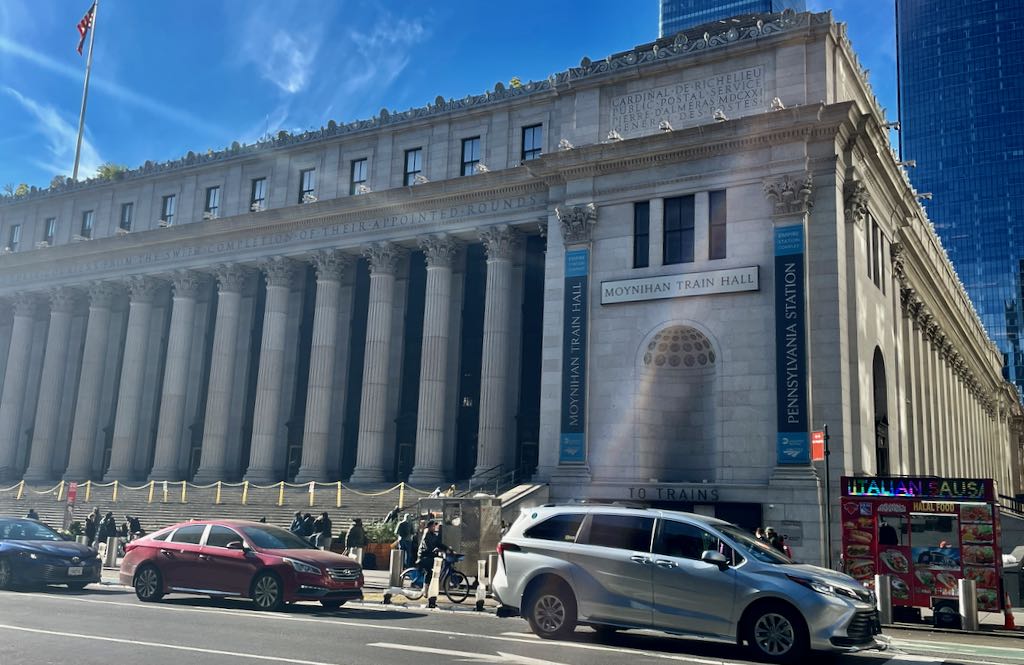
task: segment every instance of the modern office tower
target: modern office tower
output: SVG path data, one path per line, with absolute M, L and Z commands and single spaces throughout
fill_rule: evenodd
M 925 204 L 956 270 L 990 334 L 1003 353 L 1006 377 L 1024 390 L 1024 356 L 1019 343 L 1022 294 L 1020 263 L 1024 254 L 1024 3 L 995 0 L 973 0 L 968 7 L 960 0 L 896 0 L 896 12 L 902 160 L 914 160 L 917 166 L 909 172 L 917 191 L 934 195 Z
M 660 0 L 659 33 L 660 38 L 686 28 L 717 20 L 745 14 L 774 13 L 789 9 L 805 11 L 805 0 Z

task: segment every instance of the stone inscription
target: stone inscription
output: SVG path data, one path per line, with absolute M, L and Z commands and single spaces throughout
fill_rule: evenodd
M 717 487 L 704 487 L 694 488 L 678 487 L 646 486 L 644 487 L 629 487 L 629 498 L 637 500 L 681 501 L 688 502 L 719 502 L 719 491 Z
M 765 96 L 764 65 L 758 66 L 661 87 L 639 91 L 612 98 L 610 110 L 610 127 L 624 137 L 633 137 L 658 132 L 660 122 L 666 120 L 675 128 L 711 121 L 716 110 L 722 110 L 728 119 L 766 110 Z
M 206 257 L 216 260 L 229 260 L 232 254 L 261 249 L 285 249 L 290 245 L 298 245 L 316 240 L 330 241 L 342 238 L 381 231 L 396 230 L 447 224 L 479 215 L 516 211 L 544 204 L 543 197 L 536 194 L 520 196 L 440 208 L 381 216 L 363 220 L 329 224 L 301 229 L 276 232 L 229 240 L 191 244 L 186 240 L 179 246 L 161 250 L 113 255 L 86 262 L 67 261 L 47 264 L 36 270 L 22 270 L 17 273 L 0 276 L 0 286 L 6 286 L 88 274 L 153 267 Z M 40 259 L 45 258 L 45 252 L 40 252 Z
M 705 295 L 710 294 L 751 291 L 759 290 L 759 266 L 751 266 L 724 270 L 668 275 L 657 277 L 601 282 L 601 301 L 603 305 L 615 303 Z

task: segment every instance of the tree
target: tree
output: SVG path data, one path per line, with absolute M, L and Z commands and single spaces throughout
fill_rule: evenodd
M 68 180 L 66 176 L 62 175 L 56 175 L 51 179 L 50 186 L 51 189 L 56 189 L 61 187 L 65 185 Z
M 102 179 L 112 179 L 116 178 L 128 170 L 126 166 L 109 162 L 101 165 L 97 170 L 96 177 Z
M 6 195 L 13 196 L 21 196 L 26 195 L 29 191 L 29 186 L 25 183 L 20 183 L 16 188 L 12 183 L 8 183 L 3 186 L 3 191 Z

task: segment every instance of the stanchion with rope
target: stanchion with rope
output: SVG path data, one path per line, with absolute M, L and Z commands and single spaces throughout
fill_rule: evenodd
M 404 508 L 405 488 L 405 483 L 404 481 L 400 483 L 399 490 L 399 501 L 398 505 L 400 510 Z
M 277 506 L 282 506 L 284 502 L 284 488 L 285 484 L 283 480 L 279 484 L 279 494 Z
M 113 485 L 112 502 L 116 503 L 117 500 L 119 484 L 117 480 L 113 480 Z
M 309 507 L 313 507 L 315 500 L 315 481 L 310 481 L 308 490 L 309 498 Z
M 183 504 L 187 502 L 186 496 L 186 492 L 187 482 L 183 480 L 181 486 L 181 503 Z
M 249 487 L 249 481 L 243 481 L 243 486 L 242 497 L 241 502 L 243 506 L 247 504 L 248 491 Z
M 87 480 L 85 484 L 86 485 L 85 490 L 85 497 L 84 501 L 87 503 L 89 502 L 91 495 L 92 480 Z
M 439 582 L 441 574 L 442 561 L 442 557 L 435 557 L 433 564 L 432 576 L 428 588 L 428 608 L 433 609 L 437 607 L 437 599 L 439 592 Z
M 151 480 L 149 484 L 150 485 L 149 490 L 147 503 L 151 505 L 153 501 L 153 497 L 155 490 L 155 480 Z
M 342 490 L 342 485 L 341 481 L 337 481 L 336 502 L 336 508 L 341 508 Z
M 219 505 L 221 502 L 222 481 L 217 481 L 216 485 L 215 504 Z
M 63 499 L 64 485 L 64 480 L 61 480 L 58 485 L 58 490 L 56 498 L 56 501 L 59 502 Z
M 24 494 L 25 481 L 23 479 L 19 484 L 17 493 L 16 500 L 21 500 Z

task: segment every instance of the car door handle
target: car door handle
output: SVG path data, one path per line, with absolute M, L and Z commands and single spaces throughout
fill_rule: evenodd
M 658 567 L 669 569 L 678 567 L 676 563 L 670 560 L 656 560 L 655 563 Z
M 634 555 L 629 558 L 632 562 L 641 564 L 646 565 L 650 563 L 650 559 L 641 555 Z
M 164 556 L 168 558 L 173 558 L 173 554 L 170 550 L 164 549 L 160 549 L 160 553 Z
M 200 554 L 199 553 L 198 558 L 202 560 L 210 560 L 213 558 L 208 555 L 204 554 Z

